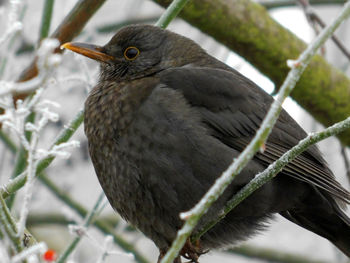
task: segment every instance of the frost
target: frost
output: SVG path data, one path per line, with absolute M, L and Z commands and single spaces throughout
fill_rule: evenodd
M 298 60 L 293 60 L 289 59 L 288 61 L 287 59 L 287 65 L 289 68 L 293 68 L 300 67 L 301 65 L 300 61 Z
M 15 33 L 21 30 L 22 30 L 23 26 L 21 22 L 19 20 L 19 14 L 21 9 L 22 1 L 16 0 L 11 0 L 10 3 L 9 11 L 7 17 L 7 23 L 6 28 L 4 33 L 0 38 L 0 46 L 10 39 Z
M 47 245 L 43 241 L 32 246 L 18 254 L 12 257 L 11 262 L 12 263 L 22 262 L 22 260 L 27 259 L 29 263 L 30 262 L 34 262 L 32 263 L 39 262 L 38 257 L 37 258 L 36 254 L 43 254 L 47 249 Z

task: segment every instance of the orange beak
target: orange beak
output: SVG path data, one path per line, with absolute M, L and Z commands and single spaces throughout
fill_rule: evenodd
M 62 45 L 61 44 L 61 49 L 65 48 L 90 58 L 98 61 L 105 62 L 109 62 L 115 59 L 114 58 L 114 57 L 107 54 L 103 52 L 103 48 L 99 46 L 89 44 L 81 43 L 76 42 L 76 43 L 69 42 Z

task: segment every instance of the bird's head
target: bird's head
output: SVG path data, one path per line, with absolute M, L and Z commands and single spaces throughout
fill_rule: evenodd
M 191 40 L 167 30 L 162 29 L 158 27 L 147 25 L 132 25 L 123 28 L 115 34 L 112 38 L 106 45 L 102 46 L 80 43 L 66 43 L 61 46 L 100 62 L 101 64 L 101 71 L 100 80 L 112 80 L 117 81 L 138 78 L 154 74 L 168 68 L 184 66 L 190 64 L 194 64 L 202 58 L 206 53 L 201 47 Z

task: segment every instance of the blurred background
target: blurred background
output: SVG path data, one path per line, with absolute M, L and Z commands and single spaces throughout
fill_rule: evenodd
M 280 253 L 285 256 L 289 254 L 303 258 L 300 262 L 348 262 L 328 241 L 289 222 L 280 216 L 276 216 L 268 230 L 243 244 L 245 250 L 221 251 L 212 251 L 201 257 L 200 263 L 219 262 L 298 262 L 283 258 L 279 260 L 259 259 L 255 252 L 260 251 L 269 252 L 276 255 Z M 57 135 L 82 107 L 89 89 L 94 85 L 98 76 L 98 64 L 85 58 L 77 56 L 70 52 L 64 52 L 61 63 L 53 75 L 50 85 L 44 92 L 44 98 L 60 103 L 60 108 L 54 109 L 60 116 L 57 122 L 49 123 L 40 135 L 39 148 L 47 149 L 52 143 Z M 34 189 L 29 208 L 27 227 L 37 240 L 43 241 L 59 255 L 75 237 L 75 233 L 68 228 L 67 223 L 80 225 L 83 221 L 76 211 L 61 200 L 39 180 L 35 180 Z M 89 21 L 80 34 L 74 40 L 103 45 L 125 24 L 136 23 L 154 24 L 165 9 L 151 0 L 110 0 L 105 2 Z M 87 142 L 81 126 L 72 139 L 80 141 L 80 147 L 70 150 L 72 156 L 67 159 L 56 159 L 45 171 L 63 192 L 88 209 L 92 208 L 102 190 L 98 182 L 87 151 Z M 2 44 L 0 51 L 1 71 L 0 80 L 5 81 L 16 81 L 34 57 L 39 41 L 40 28 L 45 0 L 26 1 L 15 1 L 18 6 L 23 28 L 8 41 Z M 268 78 L 261 74 L 243 58 L 181 19 L 177 18 L 169 25 L 168 29 L 193 39 L 212 55 L 231 66 L 252 80 L 269 93 L 273 93 L 275 86 Z M 314 24 L 307 18 L 305 11 L 298 1 L 261 1 L 268 9 L 269 14 L 279 23 L 308 44 L 316 35 Z M 155 262 L 158 256 L 158 251 L 152 242 L 122 220 L 104 199 L 104 208 L 99 217 L 108 222 L 113 227 L 114 233 L 133 245 L 150 262 Z M 68 262 L 97 262 L 104 251 L 101 247 L 106 240 L 106 235 L 92 225 L 69 258 Z M 330 138 L 318 144 L 338 180 L 349 190 L 349 181 L 346 155 L 350 157 L 348 149 L 343 149 L 337 138 Z M 324 127 L 318 123 L 292 99 L 288 99 L 283 106 L 307 132 L 319 131 Z M 0 141 L 0 185 L 6 184 L 11 177 L 16 161 L 16 154 L 12 153 L 5 144 Z M 329 40 L 321 52 L 328 62 L 347 73 L 349 61 L 333 41 Z M 74 0 L 54 1 L 50 33 L 54 31 L 78 1 Z M 312 5 L 312 10 L 327 24 L 334 18 L 342 6 L 337 0 L 333 3 Z M 115 255 L 115 251 L 125 251 L 111 242 L 109 250 L 114 252 L 104 258 L 105 262 L 136 262 L 125 253 Z M 14 1 L 2 0 L 0 6 L 0 38 L 5 32 L 9 11 Z M 335 33 L 345 47 L 349 47 L 349 20 Z M 23 191 L 19 190 L 11 210 L 14 215 L 18 215 L 23 201 Z M 15 135 L 7 134 L 17 143 Z M 4 133 L 10 133 L 9 129 L 4 129 Z M 275 2 L 273 7 L 267 4 Z M 3 241 L 0 245 L 5 246 Z

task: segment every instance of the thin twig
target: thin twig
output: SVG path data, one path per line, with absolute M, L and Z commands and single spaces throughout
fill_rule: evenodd
M 338 17 L 325 29 L 314 40 L 293 64 L 289 73 L 278 93 L 277 99 L 273 102 L 267 115 L 253 139 L 245 149 L 214 184 L 196 206 L 189 211 L 181 214 L 180 217 L 185 220 L 183 227 L 179 230 L 176 238 L 160 263 L 171 263 L 178 256 L 179 252 L 182 248 L 200 219 L 214 202 L 215 202 L 237 175 L 253 157 L 256 152 L 263 146 L 277 119 L 282 108 L 282 103 L 292 90 L 307 66 L 311 59 L 318 49 L 331 35 L 335 30 L 350 14 L 350 3 L 348 2 L 344 7 Z
M 173 0 L 172 2 L 156 23 L 155 26 L 161 27 L 162 28 L 166 28 L 169 24 L 178 14 L 186 4 L 189 1 L 187 0 Z
M 329 137 L 337 134 L 345 130 L 350 128 L 350 117 L 345 120 L 337 123 L 320 132 L 310 134 L 291 149 L 285 153 L 277 160 L 273 163 L 266 169 L 262 172 L 255 176 L 256 177 L 246 185 L 230 200 L 227 203 L 222 214 L 216 219 L 210 222 L 200 230 L 198 234 L 194 235 L 193 239 L 197 240 L 204 234 L 208 231 L 216 224 L 224 218 L 227 214 L 252 193 L 258 189 L 267 182 L 272 179 L 289 163 L 293 160 L 310 146 L 316 143 Z
M 116 23 L 106 24 L 102 25 L 97 27 L 96 30 L 99 33 L 109 33 L 113 32 L 114 33 L 121 28 L 128 25 L 133 24 L 144 24 L 153 23 L 157 21 L 159 17 L 160 16 L 149 16 L 151 17 L 139 18 L 135 18 Z
M 90 212 L 89 212 L 85 218 L 84 223 L 82 227 L 84 230 L 82 231 L 86 231 L 86 230 L 90 225 L 92 221 L 92 220 L 97 213 L 98 209 L 101 204 L 101 203 L 105 196 L 103 192 L 99 195 L 99 196 L 94 206 Z M 79 242 L 80 241 L 84 234 L 82 232 L 81 234 L 77 234 L 77 235 L 74 239 L 68 246 L 61 255 L 56 262 L 57 263 L 64 263 L 65 261 L 73 251 L 76 247 Z
M 87 209 L 80 204 L 67 194 L 67 192 L 62 190 L 51 180 L 41 171 L 39 175 L 39 179 L 56 197 L 62 201 L 72 209 L 77 212 L 81 216 L 85 218 L 88 213 Z M 104 220 L 97 220 L 93 223 L 97 228 L 105 234 L 112 236 L 115 243 L 124 250 L 131 253 L 135 256 L 135 260 L 140 263 L 149 263 L 149 261 L 138 252 L 131 243 L 129 243 L 121 237 L 115 234 L 113 229 L 108 221 Z M 23 179 L 15 178 L 16 183 L 7 185 L 1 189 L 1 193 L 0 197 L 6 198 L 16 191 L 24 185 L 26 181 L 26 177 L 19 177 Z M 62 139 L 68 139 L 72 136 L 74 132 L 79 126 L 80 119 L 79 112 L 77 118 L 63 131 L 59 137 L 56 142 Z M 10 139 L 9 144 L 13 146 L 13 142 Z M 34 238 L 31 238 L 34 243 L 36 242 Z
M 317 260 L 313 260 L 304 256 L 279 251 L 279 250 L 267 248 L 255 247 L 248 245 L 245 245 L 228 250 L 227 253 L 240 255 L 249 258 L 264 260 L 264 262 L 283 263 L 332 263 L 325 261 Z
M 83 121 L 83 110 L 80 110 L 73 119 L 61 132 L 58 136 L 51 148 L 51 149 L 56 145 L 60 145 L 60 144 L 68 141 L 79 127 Z M 11 194 L 12 194 L 22 187 L 25 183 L 28 177 L 24 174 L 22 174 L 17 177 L 4 186 L 3 185 L 3 189 L 0 189 L 0 194 L 4 197 L 2 198 L 6 198 Z M 44 159 L 37 164 L 36 176 L 38 176 L 42 171 L 48 167 L 55 158 L 55 156 L 51 156 Z
M 321 28 L 325 28 L 326 25 L 323 21 L 312 8 L 310 5 L 308 0 L 298 0 L 298 1 L 302 7 L 307 18 L 312 24 L 317 23 Z M 346 48 L 337 37 L 333 34 L 331 37 L 331 38 L 336 45 L 346 57 L 350 60 L 350 54 Z M 318 30 L 315 28 L 316 33 L 318 33 Z
M 53 8 L 54 4 L 54 0 L 45 0 L 42 18 L 41 20 L 40 35 L 39 42 L 44 38 L 45 38 L 48 36 L 50 28 Z
M 80 204 L 67 194 L 67 192 L 62 190 L 51 180 L 47 176 L 42 173 L 39 177 L 39 179 L 54 195 L 65 203 L 80 215 L 85 218 L 88 213 L 87 209 L 86 209 Z M 113 229 L 110 225 L 105 222 L 101 220 L 97 220 L 93 223 L 99 230 L 108 235 L 112 236 L 115 243 L 116 244 L 125 251 L 130 252 L 135 256 L 135 260 L 140 263 L 149 263 L 149 261 L 137 251 L 133 245 L 125 240 L 121 237 L 115 234 Z
M 13 154 L 14 153 L 18 150 L 17 149 L 16 145 L 11 139 L 4 131 L 0 129 L 0 136 L 1 140 Z
M 2 228 L 10 239 L 12 243 L 14 249 L 16 253 L 18 253 L 22 251 L 24 247 L 23 246 L 20 236 L 18 235 L 18 231 L 16 225 L 16 224 L 9 211 L 4 200 L 0 194 L 0 220 Z
M 49 31 L 51 23 L 54 0 L 45 0 L 45 2 L 42 16 L 40 29 L 39 40 L 39 45 L 42 40 L 48 36 Z M 10 179 L 13 179 L 23 172 L 27 165 L 27 161 L 28 153 L 22 145 L 17 153 L 15 165 Z M 7 205 L 11 209 L 15 199 L 16 194 L 12 194 L 6 201 Z M 34 123 L 36 115 L 34 111 L 26 118 L 25 122 Z M 26 139 L 30 142 L 32 133 L 30 130 L 25 132 Z
M 267 9 L 270 9 L 284 7 L 290 7 L 298 5 L 296 4 L 298 3 L 294 0 L 259 0 L 258 3 L 262 5 Z M 342 5 L 347 1 L 345 0 L 310 0 L 310 4 L 315 5 Z
M 63 225 L 74 224 L 77 222 L 73 219 L 69 218 L 61 213 L 31 213 L 28 217 L 27 222 L 27 226 L 30 227 L 35 227 L 41 225 Z M 120 218 L 113 213 L 110 214 L 102 216 L 101 215 L 98 219 L 114 227 L 117 227 L 120 223 Z M 74 210 L 75 210 L 74 207 L 69 207 Z M 130 231 L 132 231 L 131 229 L 130 227 Z

